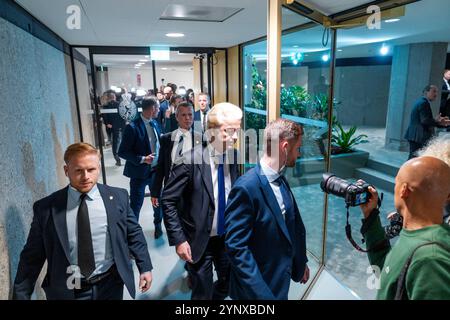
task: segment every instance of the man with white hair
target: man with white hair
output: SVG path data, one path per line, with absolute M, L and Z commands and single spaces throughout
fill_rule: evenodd
M 239 107 L 229 103 L 221 103 L 214 106 L 208 113 L 206 134 L 209 143 L 205 148 L 201 143 L 184 155 L 184 162 L 174 166 L 164 188 L 161 199 L 164 215 L 164 220 L 170 245 L 176 247 L 176 252 L 181 259 L 187 262 L 187 268 L 192 284 L 192 300 L 222 300 L 228 296 L 229 286 L 229 261 L 225 251 L 224 236 L 225 238 L 224 219 L 225 205 L 231 188 L 239 174 L 237 159 L 237 152 L 234 148 L 240 130 L 242 111 Z M 214 284 L 212 267 L 213 263 L 216 271 L 218 280 Z

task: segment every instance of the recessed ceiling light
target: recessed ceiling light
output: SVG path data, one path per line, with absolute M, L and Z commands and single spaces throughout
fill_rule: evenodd
M 161 69 L 161 70 L 165 70 L 169 69 L 164 67 L 162 68 Z
M 167 33 L 166 36 L 169 37 L 177 38 L 179 37 L 183 37 L 186 36 L 182 33 Z
M 146 59 L 141 59 L 138 61 L 143 62 L 148 62 L 148 60 Z
M 298 48 L 299 46 L 298 45 L 294 45 L 293 48 Z
M 336 50 L 339 52 L 340 52 L 344 51 L 341 49 Z
M 384 21 L 387 23 L 392 23 L 400 21 L 400 19 L 396 18 L 394 19 L 388 19 Z

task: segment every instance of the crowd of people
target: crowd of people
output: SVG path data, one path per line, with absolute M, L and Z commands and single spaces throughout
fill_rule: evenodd
M 119 97 L 113 92 L 106 92 L 103 100 L 104 110 L 111 109 L 111 113 L 103 112 L 104 123 L 111 131 L 113 153 L 118 166 L 124 158 L 125 164 L 123 174 L 130 179 L 130 191 L 98 183 L 101 157 L 95 147 L 85 143 L 76 143 L 68 147 L 64 155 L 64 169 L 70 182 L 68 186 L 37 202 L 33 206 L 34 216 L 27 242 L 21 254 L 14 289 L 14 299 L 30 299 L 43 264 L 47 260 L 47 273 L 42 285 L 48 299 L 66 299 L 89 300 L 122 299 L 124 284 L 133 298 L 136 292 L 131 261 L 135 260 L 139 273 L 139 288 L 143 293 L 151 288 L 153 267 L 145 238 L 138 222 L 146 189 L 149 187 L 154 214 L 155 238 L 162 237 L 164 223 L 169 244 L 186 264 L 193 300 L 222 300 L 228 297 L 240 300 L 287 299 L 291 280 L 305 284 L 310 278 L 306 247 L 306 229 L 294 196 L 285 175 L 286 169 L 295 166 L 303 140 L 304 131 L 302 125 L 286 119 L 271 121 L 264 130 L 263 155 L 256 167 L 241 176 L 236 147 L 243 115 L 241 108 L 226 102 L 210 107 L 207 93 L 199 93 L 196 98 L 199 110 L 195 111 L 193 91 L 187 90 L 185 96 L 177 95 L 176 85 L 169 85 L 135 103 L 142 111 L 134 112 L 124 107 L 134 102 L 130 94 L 122 92 Z M 448 299 L 450 295 L 449 277 L 450 263 L 450 226 L 444 220 L 450 204 L 450 154 L 449 135 L 421 144 L 421 153 L 401 166 L 395 182 L 395 209 L 402 219 L 398 242 L 392 247 L 380 221 L 378 195 L 375 186 L 369 188 L 370 200 L 361 206 L 364 219 L 361 231 L 368 246 L 377 248 L 368 252 L 370 263 L 383 270 L 378 299 Z M 428 86 L 424 91 L 429 101 L 434 86 Z M 441 116 L 441 124 L 449 120 Z

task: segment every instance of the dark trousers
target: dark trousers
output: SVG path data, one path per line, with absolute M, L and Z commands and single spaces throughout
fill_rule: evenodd
M 211 237 L 209 241 L 205 252 L 200 260 L 196 264 L 187 263 L 187 269 L 192 281 L 192 291 L 191 300 L 223 300 L 228 296 L 229 290 L 229 284 L 230 264 L 225 249 L 224 237 L 220 237 Z M 218 280 L 214 283 L 213 279 L 213 263 L 216 271 Z
M 130 181 L 130 206 L 139 222 L 140 211 L 142 207 L 145 195 L 146 187 L 150 188 L 152 181 L 155 176 L 154 172 L 150 177 L 145 179 L 141 179 L 131 178 Z M 157 207 L 157 208 L 153 207 L 154 215 L 154 225 L 160 225 L 162 221 L 162 213 L 161 206 Z
M 112 152 L 116 162 L 120 162 L 120 159 L 118 155 L 117 156 L 118 151 L 122 138 L 122 130 L 120 129 L 112 129 Z
M 75 300 L 123 300 L 123 292 L 124 284 L 122 280 L 116 270 L 108 276 L 101 280 L 97 283 L 89 285 L 90 284 L 82 284 L 82 289 L 75 289 Z
M 413 158 L 417 157 L 416 152 L 424 147 L 425 144 L 423 143 L 419 143 L 411 141 L 409 141 L 410 151 L 408 160 Z

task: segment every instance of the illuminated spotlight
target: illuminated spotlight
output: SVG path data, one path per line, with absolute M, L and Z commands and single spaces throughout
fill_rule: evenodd
M 131 92 L 134 92 L 132 93 L 136 92 L 136 88 L 132 87 L 134 88 L 131 88 Z
M 122 91 L 122 89 L 117 87 L 114 91 L 117 93 L 121 93 Z
M 330 57 L 328 54 L 324 54 L 322 57 L 322 61 L 327 62 L 329 61 Z
M 293 62 L 294 65 L 298 65 L 298 62 L 300 62 L 296 59 L 294 59 Z
M 387 23 L 392 23 L 400 21 L 400 19 L 396 18 L 392 19 L 388 19 L 383 22 Z
M 136 96 L 141 97 L 141 96 L 145 96 L 147 94 L 146 90 L 142 89 L 138 89 L 137 91 L 136 89 Z
M 383 45 L 380 50 L 380 54 L 384 56 L 388 54 L 389 52 L 389 47 L 384 45 Z
M 117 89 L 117 86 L 111 86 L 110 89 L 114 91 Z
M 167 37 L 171 37 L 176 38 L 182 37 L 186 36 L 182 33 L 167 33 L 166 35 Z

